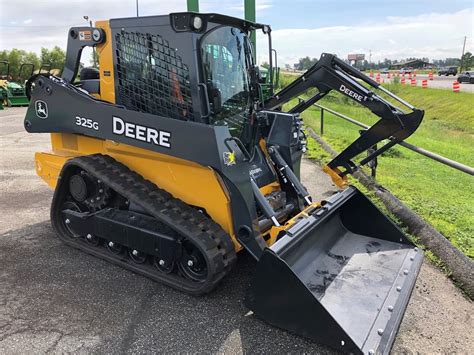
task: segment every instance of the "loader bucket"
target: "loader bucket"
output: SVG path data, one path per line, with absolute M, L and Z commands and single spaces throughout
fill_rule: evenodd
M 357 189 L 351 187 L 329 199 L 324 207 L 293 224 L 275 244 L 265 250 L 259 261 L 245 301 L 247 307 L 266 322 L 294 333 L 328 345 L 340 351 L 354 353 L 389 353 L 406 308 L 423 259 L 422 253 L 407 239 L 400 229 L 385 216 Z

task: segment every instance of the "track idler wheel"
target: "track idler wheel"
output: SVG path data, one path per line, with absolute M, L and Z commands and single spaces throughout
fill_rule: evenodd
M 147 258 L 147 254 L 144 253 L 134 249 L 129 249 L 128 253 L 130 258 L 134 263 L 138 264 L 142 264 L 146 262 Z
M 182 248 L 182 255 L 178 262 L 178 267 L 182 274 L 187 278 L 194 281 L 201 282 L 205 281 L 207 278 L 208 270 L 205 258 L 201 252 L 194 244 L 189 241 L 184 241 Z
M 122 253 L 123 249 L 122 245 L 121 245 L 118 243 L 111 241 L 106 241 L 105 243 L 106 249 L 112 253 L 113 254 L 118 255 Z
M 85 238 L 88 243 L 92 245 L 97 246 L 100 244 L 100 238 L 89 233 L 89 234 L 86 235 Z
M 70 201 L 66 201 L 62 206 L 62 210 L 72 210 L 78 212 L 82 212 L 80 206 L 76 203 Z M 69 219 L 68 219 L 63 216 L 63 224 L 66 230 L 67 234 L 70 238 L 80 238 L 80 235 L 77 234 L 73 232 L 69 225 L 70 223 Z
M 175 262 L 173 261 L 170 262 L 156 256 L 155 255 L 153 262 L 154 265 L 158 270 L 167 274 L 169 274 L 173 272 L 175 268 Z

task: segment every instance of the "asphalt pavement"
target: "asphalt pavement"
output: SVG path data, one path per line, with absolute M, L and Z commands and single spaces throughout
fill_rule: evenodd
M 24 108 L 12 108 L 0 112 L 0 354 L 85 353 L 269 353 L 331 353 L 330 349 L 270 326 L 249 313 L 242 301 L 249 281 L 255 268 L 255 262 L 247 255 L 241 254 L 235 269 L 212 294 L 202 297 L 194 297 L 183 294 L 64 245 L 55 236 L 49 222 L 49 207 L 53 193 L 34 172 L 34 152 L 49 150 L 49 135 L 43 134 L 28 135 L 23 129 Z M 422 352 L 467 353 L 474 349 L 473 328 L 473 306 L 443 273 L 425 261 L 394 346 L 394 352 Z M 304 159 L 302 173 L 303 181 L 314 196 L 323 197 L 331 194 L 335 188 L 316 165 Z

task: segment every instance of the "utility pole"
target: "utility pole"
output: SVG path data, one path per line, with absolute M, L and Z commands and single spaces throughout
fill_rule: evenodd
M 187 10 L 190 12 L 199 12 L 199 0 L 187 0 Z
M 463 68 L 463 63 L 465 51 L 466 40 L 467 36 L 464 36 L 464 40 L 462 52 L 461 58 L 460 71 L 461 73 Z
M 244 16 L 245 20 L 253 22 L 256 22 L 256 1 L 254 0 L 244 0 Z M 252 43 L 253 43 L 254 51 L 253 50 L 254 62 L 256 59 L 256 32 L 252 31 L 250 38 Z
M 139 11 L 138 0 L 136 0 L 136 16 L 139 17 Z

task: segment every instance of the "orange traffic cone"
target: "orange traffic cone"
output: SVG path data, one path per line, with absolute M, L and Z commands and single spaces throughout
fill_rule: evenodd
M 426 80 L 422 80 L 422 88 L 428 88 L 428 80 L 424 79 Z
M 454 81 L 452 85 L 453 91 L 453 92 L 458 93 L 456 92 L 460 92 L 460 83 L 458 81 Z

